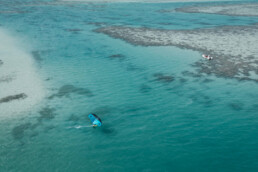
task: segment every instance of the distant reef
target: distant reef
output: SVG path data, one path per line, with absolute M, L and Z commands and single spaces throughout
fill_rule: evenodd
M 175 10 L 179 12 L 194 13 L 202 13 L 219 14 L 223 15 L 240 16 L 258 16 L 258 3 L 248 3 L 246 4 L 238 4 L 224 5 L 206 6 L 201 6 L 189 7 L 179 8 Z M 166 12 L 170 12 L 168 9 Z M 174 10 L 170 10 L 173 11 L 174 13 Z
M 138 28 L 122 26 L 117 26 L 103 27 L 95 30 L 95 32 L 102 33 L 110 36 L 111 37 L 121 39 L 131 44 L 138 46 L 176 46 L 182 48 L 196 50 L 202 53 L 210 54 L 215 58 L 209 63 L 203 63 L 197 62 L 194 66 L 198 67 L 199 72 L 209 74 L 215 74 L 216 76 L 230 78 L 235 78 L 239 80 L 252 80 L 258 82 L 258 51 L 257 47 L 258 37 L 258 24 L 248 26 L 227 26 L 205 29 L 183 30 L 168 30 L 145 28 Z

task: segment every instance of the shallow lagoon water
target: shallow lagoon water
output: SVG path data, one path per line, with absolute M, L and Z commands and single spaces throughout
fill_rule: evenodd
M 258 121 L 257 113 L 258 109 L 258 88 L 257 83 L 249 81 L 238 81 L 231 79 L 217 78 L 213 76 L 193 76 L 185 74 L 195 70 L 192 64 L 200 59 L 201 53 L 189 50 L 172 47 L 148 47 L 134 46 L 125 42 L 92 31 L 102 25 L 128 25 L 167 29 L 188 29 L 227 25 L 247 25 L 257 22 L 258 18 L 252 17 L 237 17 L 216 15 L 175 13 L 169 14 L 157 12 L 163 9 L 184 6 L 188 3 L 162 4 L 87 4 L 51 5 L 42 1 L 26 7 L 23 3 L 16 3 L 15 10 L 21 9 L 27 13 L 0 13 L 1 26 L 7 28 L 16 36 L 25 37 L 24 43 L 34 49 L 35 64 L 48 92 L 42 104 L 30 111 L 13 118 L 1 119 L 0 126 L 0 166 L 3 171 L 257 171 L 258 167 L 257 159 L 258 151 L 257 147 Z M 92 112 L 98 114 L 103 122 L 103 127 L 95 129 L 83 126 L 90 125 L 87 115 Z M 5 6 L 1 6 L 0 10 L 9 10 L 14 8 L 13 4 L 5 2 Z M 198 20 L 202 16 L 202 23 Z

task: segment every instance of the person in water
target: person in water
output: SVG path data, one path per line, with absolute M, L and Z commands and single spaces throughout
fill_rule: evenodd
M 90 119 L 92 123 L 92 126 L 95 127 L 100 126 L 98 127 L 102 126 L 102 122 L 100 118 L 95 114 L 89 114 L 88 116 Z
M 203 57 L 209 60 L 212 60 L 214 58 L 209 55 L 203 55 Z

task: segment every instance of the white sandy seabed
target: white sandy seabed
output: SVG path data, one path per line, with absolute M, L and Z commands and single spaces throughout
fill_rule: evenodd
M 44 88 L 42 82 L 39 77 L 37 73 L 36 67 L 32 56 L 30 52 L 25 51 L 22 45 L 22 40 L 18 39 L 14 37 L 8 32 L 4 29 L 0 28 L 0 76 L 0 119 L 4 117 L 14 117 L 14 116 L 28 111 L 32 108 L 42 100 L 45 94 Z M 23 95 L 18 98 L 10 100 L 7 99 L 16 95 Z

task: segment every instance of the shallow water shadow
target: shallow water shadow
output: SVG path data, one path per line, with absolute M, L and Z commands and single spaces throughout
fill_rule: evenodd
M 111 60 L 116 60 L 121 61 L 125 60 L 126 57 L 122 54 L 114 54 L 107 57 Z
M 55 109 L 53 108 L 46 107 L 44 108 L 40 111 L 39 112 L 40 116 L 36 119 L 40 122 L 43 120 L 49 120 L 54 119 L 57 114 L 55 113 Z
M 29 122 L 17 126 L 12 129 L 12 135 L 14 138 L 15 139 L 19 140 L 23 138 L 24 137 L 24 133 L 26 130 L 30 130 L 31 131 L 30 135 L 27 136 L 31 137 L 35 137 L 40 134 L 34 130 L 36 129 L 36 128 L 44 124 L 41 122 L 44 120 L 50 120 L 54 119 L 57 114 L 55 113 L 55 109 L 53 108 L 46 107 L 42 109 L 38 112 L 41 115 L 35 119 L 37 120 L 37 121 L 33 123 Z M 44 132 L 47 132 L 55 128 L 55 126 L 51 125 L 44 128 Z M 22 143 L 24 144 L 23 141 Z
M 36 63 L 37 61 L 40 65 L 41 63 L 43 60 L 43 59 L 40 54 L 40 51 L 32 51 L 31 53 L 33 57 L 36 61 Z
M 122 54 L 112 54 L 114 55 L 110 55 L 109 58 L 110 59 L 115 59 L 124 60 L 125 58 L 126 57 Z
M 30 11 L 22 11 L 16 10 L 18 11 L 12 10 L 14 11 L 0 11 L 0 14 L 21 14 L 30 13 Z
M 152 88 L 149 86 L 145 84 L 142 84 L 140 87 L 139 91 L 142 93 L 149 93 L 150 92 Z
M 181 84 L 186 83 L 188 80 L 186 78 L 180 77 L 179 76 L 179 80 Z
M 38 132 L 34 132 L 28 136 L 31 138 L 36 137 L 40 134 Z
M 49 125 L 51 126 L 46 126 L 44 129 L 45 134 L 46 133 L 50 131 L 51 130 L 55 129 L 57 127 L 53 125 Z
M 0 105 L 2 103 L 6 103 L 11 101 L 16 100 L 24 99 L 28 97 L 25 93 L 20 93 L 22 94 L 13 95 L 5 97 L 0 99 Z
M 56 97 L 60 98 L 65 97 L 69 98 L 70 96 L 70 94 L 75 93 L 73 94 L 83 95 L 88 97 L 92 97 L 93 95 L 93 93 L 88 89 L 84 88 L 76 87 L 72 85 L 65 85 L 60 88 L 59 87 L 58 93 L 54 94 L 47 98 L 52 99 Z
M 76 29 L 66 29 L 64 30 L 72 33 L 77 34 L 82 31 L 84 31 L 82 29 L 78 29 L 74 28 Z
M 107 135 L 114 134 L 115 133 L 115 129 L 110 126 L 106 124 L 102 126 L 100 131 L 105 134 L 109 134 Z
M 170 83 L 174 81 L 175 79 L 172 75 L 168 75 L 161 73 L 156 73 L 152 75 L 154 76 L 152 77 L 155 77 L 155 81 L 158 81 L 164 83 Z
M 240 102 L 231 102 L 233 103 L 229 103 L 228 105 L 232 110 L 237 111 L 243 110 L 244 106 L 244 104 Z
M 212 98 L 208 96 L 200 94 L 194 94 L 196 95 L 191 95 L 190 97 L 192 101 L 196 103 L 201 104 L 205 107 L 211 107 L 213 104 L 214 103 Z
M 162 25 L 168 26 L 171 25 L 177 25 L 175 23 L 167 22 L 162 22 L 157 24 Z
M 23 138 L 24 136 L 24 132 L 29 129 L 30 129 L 31 125 L 31 123 L 27 122 L 29 123 L 22 124 L 13 128 L 11 133 L 12 133 L 13 138 L 17 140 L 19 140 Z
M 211 79 L 206 79 L 208 78 L 205 79 L 201 82 L 205 83 L 209 83 L 215 81 Z
M 182 75 L 190 77 L 198 78 L 203 77 L 203 75 L 196 73 L 188 71 L 184 71 L 180 73 L 182 73 Z
M 81 119 L 77 116 L 73 114 L 68 118 L 68 121 L 77 122 Z
M 144 69 L 139 67 L 138 67 L 135 65 L 129 63 L 126 68 L 127 71 L 138 71 L 136 70 L 141 71 Z
M 86 24 L 90 25 L 94 25 L 99 27 L 103 27 L 109 24 L 105 22 L 86 22 Z

